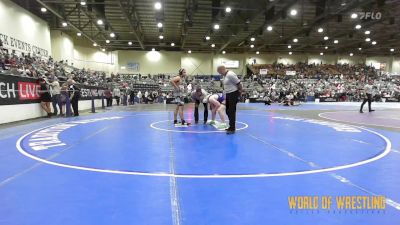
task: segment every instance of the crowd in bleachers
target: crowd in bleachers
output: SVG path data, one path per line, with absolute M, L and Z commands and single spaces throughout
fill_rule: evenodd
M 253 74 L 247 77 L 241 76 L 245 92 L 242 100 L 251 98 L 266 99 L 272 102 L 282 102 L 290 96 L 297 100 L 306 100 L 310 95 L 315 98 L 324 97 L 330 97 L 342 101 L 360 101 L 363 97 L 362 89 L 366 79 L 373 79 L 377 101 L 382 97 L 399 97 L 398 91 L 399 79 L 378 74 L 378 70 L 371 66 L 342 64 L 332 65 L 299 63 L 291 65 L 276 64 L 260 65 L 252 65 Z M 173 74 L 142 75 L 138 74 L 112 74 L 108 76 L 103 72 L 75 68 L 66 61 L 55 62 L 51 57 L 44 59 L 38 56 L 27 54 L 18 55 L 1 48 L 0 53 L 0 72 L 4 74 L 51 79 L 57 78 L 61 81 L 73 80 L 77 83 L 86 85 L 106 87 L 111 93 L 115 93 L 114 89 L 118 88 L 121 92 L 116 97 L 127 97 L 127 101 L 132 103 L 137 102 L 161 102 L 171 96 L 173 87 L 168 83 Z M 222 88 L 218 77 L 210 76 L 194 76 L 189 78 L 185 88 L 189 95 L 194 86 L 199 86 L 212 93 L 221 92 Z M 259 69 L 268 69 L 268 75 L 259 75 Z M 286 75 L 286 71 L 296 71 L 295 76 Z
M 381 74 L 374 67 L 363 65 L 351 65 L 345 64 L 329 65 L 297 63 L 293 65 L 274 64 L 266 65 L 253 65 L 253 71 L 256 75 L 252 79 L 258 81 L 256 88 L 252 87 L 247 88 L 253 91 L 248 93 L 250 97 L 267 98 L 273 101 L 281 101 L 289 95 L 299 100 L 305 100 L 309 97 L 317 98 L 324 97 L 332 98 L 338 101 L 361 101 L 364 94 L 362 90 L 365 84 L 366 80 L 374 80 L 374 92 L 375 100 L 380 101 L 384 98 L 399 98 L 399 88 L 400 81 L 399 77 L 393 77 Z M 259 69 L 268 69 L 267 75 L 259 75 Z M 285 75 L 287 71 L 295 71 L 295 75 Z
M 300 63 L 285 65 L 281 63 L 276 63 L 272 64 L 262 64 L 258 65 L 256 64 L 251 66 L 255 74 L 259 74 L 260 69 L 267 69 L 269 75 L 277 76 L 285 76 L 287 71 L 296 71 L 297 77 L 300 78 L 310 78 L 317 79 L 322 78 L 327 76 L 338 75 L 349 77 L 357 77 L 362 76 L 375 77 L 378 75 L 378 71 L 373 67 L 360 64 L 355 65 L 343 64 L 318 64 L 314 63 L 308 64 L 304 63 Z

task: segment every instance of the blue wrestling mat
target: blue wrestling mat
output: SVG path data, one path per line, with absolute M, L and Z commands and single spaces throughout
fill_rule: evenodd
M 173 112 L 161 111 L 134 112 L 130 111 L 112 111 L 74 118 L 49 120 L 1 129 L 0 174 L 0 224 L 14 225 L 43 224 L 72 225 L 109 224 L 216 225 L 259 225 L 263 224 L 308 225 L 360 224 L 369 225 L 392 225 L 400 221 L 400 152 L 400 136 L 398 132 L 316 118 L 295 116 L 274 111 L 256 110 L 239 110 L 237 116 L 237 133 L 231 136 L 213 126 L 201 123 L 188 126 L 173 126 Z M 341 197 L 355 200 L 340 208 Z M 186 116 L 191 121 L 192 113 L 188 112 Z

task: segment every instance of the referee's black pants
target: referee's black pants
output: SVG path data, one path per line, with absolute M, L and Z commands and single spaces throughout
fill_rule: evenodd
M 79 116 L 79 105 L 78 107 L 79 99 L 75 97 L 73 98 L 72 98 L 70 102 L 74 113 L 74 116 Z
M 229 130 L 235 131 L 233 130 L 237 129 L 235 128 L 236 120 L 236 106 L 238 102 L 239 96 L 239 91 L 234 91 L 236 92 L 227 93 L 226 96 L 226 113 L 229 119 Z
M 197 100 L 195 102 L 195 108 L 194 112 L 195 122 L 197 123 L 199 120 L 199 108 L 200 102 L 201 101 Z M 207 103 L 203 103 L 204 107 L 204 122 L 207 122 L 208 118 L 208 112 Z
M 367 101 L 368 103 L 368 107 L 370 112 L 371 110 L 372 95 L 370 94 L 366 94 L 366 98 L 364 98 L 364 99 L 361 106 L 360 111 L 362 111 L 364 106 Z

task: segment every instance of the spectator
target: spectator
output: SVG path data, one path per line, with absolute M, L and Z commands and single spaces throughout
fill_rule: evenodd
M 121 91 L 118 87 L 115 87 L 113 90 L 113 95 L 116 100 L 117 104 L 118 107 L 120 103 Z
M 70 78 L 67 82 L 69 86 L 69 96 L 71 104 L 73 110 L 74 116 L 79 116 L 79 104 L 80 94 L 81 96 L 80 90 L 77 86 L 75 81 L 71 79 Z
M 65 107 L 66 105 L 67 99 L 69 98 L 68 89 L 68 84 L 66 83 L 64 83 L 61 88 L 60 93 L 60 105 L 61 103 L 60 112 L 60 116 L 64 116 L 65 115 L 64 112 L 67 112 Z M 71 111 L 71 108 L 70 108 L 67 110 Z
M 40 92 L 39 90 L 40 96 L 40 103 L 43 110 L 47 113 L 47 117 L 49 118 L 52 116 L 51 111 L 50 105 L 51 99 L 50 91 L 47 83 L 45 79 L 43 78 L 38 79 L 40 86 Z
M 138 100 L 139 105 L 140 104 L 142 99 L 142 93 L 139 89 L 139 92 L 137 94 Z
M 104 92 L 104 93 L 106 100 L 106 105 L 107 107 L 111 107 L 112 105 L 112 93 L 110 89 L 108 87 Z
M 57 106 L 57 104 L 60 110 L 60 114 L 63 114 L 61 104 L 60 98 L 60 94 L 61 88 L 57 78 L 55 77 L 50 79 L 50 84 L 49 82 L 52 97 L 53 115 L 55 115 L 55 117 L 58 113 Z

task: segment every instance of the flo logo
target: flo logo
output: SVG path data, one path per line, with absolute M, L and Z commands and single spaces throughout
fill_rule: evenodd
M 380 12 L 360 12 L 359 15 L 360 15 L 360 19 L 363 20 L 380 20 L 382 17 L 382 13 Z

